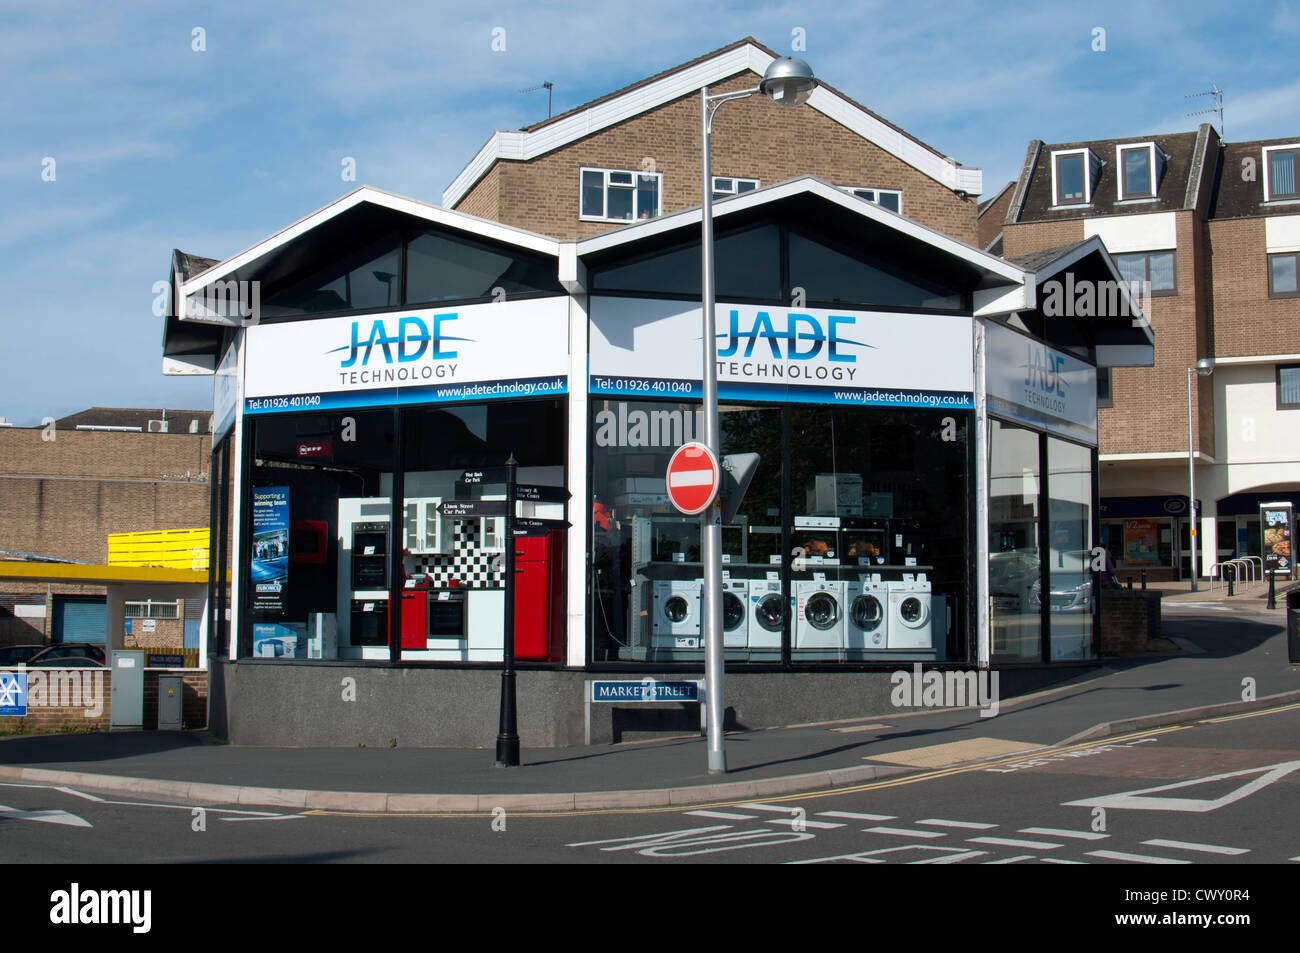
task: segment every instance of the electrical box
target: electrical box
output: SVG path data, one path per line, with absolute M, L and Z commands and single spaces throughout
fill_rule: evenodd
M 179 731 L 182 727 L 183 679 L 178 676 L 160 676 L 158 680 L 158 730 Z

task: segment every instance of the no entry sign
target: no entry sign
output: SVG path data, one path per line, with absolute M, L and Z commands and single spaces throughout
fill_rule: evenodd
M 686 515 L 693 515 L 702 512 L 713 502 L 719 486 L 720 472 L 718 462 L 710 450 L 703 444 L 691 441 L 676 450 L 669 461 L 666 477 L 668 495 L 674 507 Z

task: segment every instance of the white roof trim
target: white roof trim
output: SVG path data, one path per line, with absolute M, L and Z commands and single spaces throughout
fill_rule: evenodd
M 460 202 L 497 160 L 527 161 L 684 96 L 747 69 L 761 76 L 775 58 L 753 44 L 745 44 L 599 103 L 532 132 L 499 130 L 491 137 L 443 193 L 443 205 L 449 208 Z M 982 170 L 966 168 L 920 144 L 862 109 L 820 85 L 809 98 L 808 105 L 948 188 L 978 196 L 982 191 Z
M 1029 275 L 1024 270 L 1003 259 L 980 250 L 844 191 L 813 176 L 802 177 L 715 201 L 713 207 L 715 221 L 727 215 L 803 193 L 812 193 L 844 208 L 930 245 L 968 262 L 983 271 L 1001 277 L 1011 284 L 1024 285 Z M 702 207 L 696 206 L 689 209 L 632 224 L 580 240 L 576 243 L 578 257 L 700 222 L 702 217 Z
M 381 206 L 451 228 L 558 257 L 560 242 L 548 237 L 409 198 L 368 186 L 361 186 L 353 191 L 183 283 L 180 290 L 183 296 L 188 296 L 217 280 L 285 245 L 344 212 L 363 203 Z

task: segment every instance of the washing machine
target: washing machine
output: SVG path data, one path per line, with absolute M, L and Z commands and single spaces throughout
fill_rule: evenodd
M 932 615 L 931 598 L 931 585 L 924 573 L 915 575 L 904 575 L 901 581 L 889 581 L 888 647 L 892 649 L 929 650 L 933 647 L 931 628 Z
M 845 596 L 846 588 L 845 582 L 829 580 L 802 580 L 793 582 L 796 614 L 793 643 L 793 649 L 842 649 L 844 645 Z
M 857 580 L 847 582 L 845 599 L 847 607 L 845 626 L 845 648 L 853 650 L 882 650 L 888 648 L 889 614 L 889 584 L 881 580 L 880 574 L 860 575 Z
M 653 585 L 652 607 L 653 611 L 652 647 L 662 649 L 699 649 L 703 644 L 701 627 L 702 607 L 702 580 L 692 580 L 656 580 Z
M 724 579 L 722 608 L 724 648 L 748 648 L 750 623 L 749 600 L 749 580 Z
M 782 595 L 780 579 L 749 580 L 749 622 L 748 649 L 781 649 L 785 605 Z

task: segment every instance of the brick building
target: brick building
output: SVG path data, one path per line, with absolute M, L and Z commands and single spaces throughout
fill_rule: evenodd
M 635 220 L 655 217 L 701 204 L 701 86 L 717 93 L 755 88 L 776 53 L 747 38 L 519 131 L 497 131 L 444 192 L 443 206 L 568 241 L 589 236 Z M 760 95 L 733 102 L 717 113 L 711 138 L 715 196 L 722 197 L 810 174 L 971 245 L 976 243 L 976 198 L 982 190 L 982 172 L 964 167 L 824 83 L 813 94 L 805 110 L 780 109 Z
M 97 407 L 32 428 L 0 427 L 0 560 L 13 561 L 51 560 L 102 565 L 108 561 L 108 534 L 208 526 L 211 411 L 103 408 Z M 97 630 L 102 641 L 107 621 L 104 586 L 23 581 L 7 577 L 0 585 L 0 645 L 58 640 L 83 641 Z M 192 621 L 201 617 L 201 603 L 180 612 Z
M 1207 357 L 1215 362 L 1211 376 L 1192 375 L 1193 441 L 1200 526 L 1199 572 L 1204 577 L 1216 563 L 1236 555 L 1260 555 L 1259 503 L 1282 499 L 1300 505 L 1300 459 L 1293 436 L 1300 431 L 1300 302 L 1296 277 L 1300 251 L 1300 202 L 1295 175 L 1300 146 L 1294 139 L 1224 143 L 1208 123 L 1189 133 L 1055 144 L 1032 141 L 1002 225 L 1003 253 L 1010 259 L 1100 236 L 1127 279 L 1150 282 L 1149 313 L 1156 340 L 1156 364 L 1150 368 L 1119 368 L 1099 376 L 1101 540 L 1126 568 L 1151 568 L 1153 578 L 1187 578 L 1191 570 L 1188 519 L 1188 370 Z

